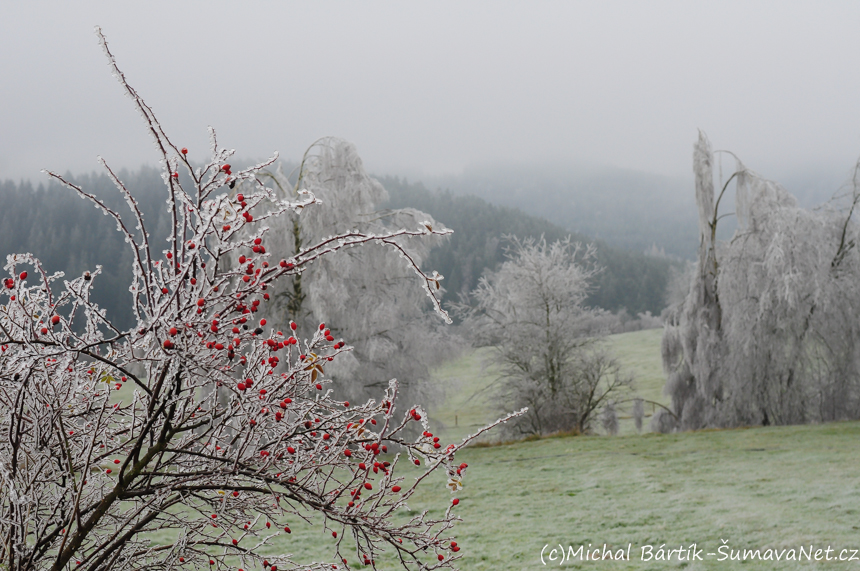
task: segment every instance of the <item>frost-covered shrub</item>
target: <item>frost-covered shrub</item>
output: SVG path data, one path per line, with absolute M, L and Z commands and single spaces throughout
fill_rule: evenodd
M 312 192 L 301 191 L 294 201 L 280 198 L 259 177 L 268 162 L 235 173 L 212 133 L 211 159 L 202 167 L 193 169 L 185 150 L 171 142 L 147 105 L 123 77 L 99 32 L 112 69 L 142 115 L 160 153 L 172 228 L 164 248 L 151 244 L 132 192 L 105 166 L 134 214 L 131 225 L 80 186 L 66 184 L 114 221 L 129 243 L 135 276 L 130 287 L 136 326 L 119 331 L 89 296 L 102 268 L 72 279 L 49 273 L 29 253 L 8 256 L 0 308 L 0 562 L 13 571 L 52 569 L 107 570 L 158 569 L 338 569 L 348 561 L 371 564 L 382 550 L 393 551 L 405 569 L 453 568 L 460 555 L 452 533 L 458 500 L 444 499 L 445 509 L 404 518 L 402 509 L 421 481 L 434 471 L 444 470 L 451 493 L 461 488 L 467 465 L 455 463 L 454 454 L 464 444 L 442 443 L 429 432 L 425 409 L 415 405 L 401 408 L 396 380 L 380 390 L 378 400 L 350 403 L 335 397 L 326 370 L 351 349 L 323 323 L 274 329 L 265 317 L 272 286 L 335 252 L 352 246 L 375 244 L 397 250 L 444 317 L 435 294 L 438 275 L 423 273 L 398 240 L 445 233 L 426 226 L 377 234 L 354 232 L 333 235 L 280 260 L 267 249 L 273 241 L 268 224 L 287 212 L 320 207 Z M 282 556 L 262 556 L 263 547 L 307 517 L 318 526 L 320 542 L 330 542 L 332 561 L 312 565 Z M 418 422 L 424 430 L 416 439 L 405 438 L 404 428 Z M 168 543 L 152 543 L 154 530 L 176 537 Z M 410 485 L 403 474 L 410 469 L 418 475 Z M 180 170 L 193 182 L 181 185 Z

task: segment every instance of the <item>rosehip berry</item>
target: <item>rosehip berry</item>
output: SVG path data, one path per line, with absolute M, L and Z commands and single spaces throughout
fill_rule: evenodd
M 181 149 L 181 153 L 184 155 L 187 155 L 188 151 L 188 149 L 184 147 Z

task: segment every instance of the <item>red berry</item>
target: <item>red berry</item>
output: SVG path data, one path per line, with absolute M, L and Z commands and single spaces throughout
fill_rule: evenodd
M 367 481 L 364 485 L 365 489 L 370 490 L 372 489 L 372 484 L 371 484 L 368 482 Z
M 336 538 L 337 536 L 337 532 L 335 531 L 332 532 L 332 537 Z
M 441 554 L 439 554 L 437 558 L 438 558 L 439 561 L 443 561 L 444 560 L 444 556 Z
M 184 147 L 181 149 L 181 153 L 184 155 L 187 155 L 188 151 L 188 149 Z
M 51 317 L 51 322 L 53 325 L 57 325 L 60 321 L 60 317 L 56 315 L 55 315 Z
M 452 500 L 452 505 L 456 506 L 457 505 L 459 504 L 459 499 L 456 498 Z
M 20 280 L 26 280 L 26 279 L 28 275 L 26 271 L 24 272 L 22 272 L 19 277 L 20 277 Z
M 287 526 L 286 527 L 285 525 L 284 530 L 286 533 L 291 533 L 291 529 Z
M 236 198 L 237 200 L 237 201 L 241 202 L 244 201 L 244 197 L 243 194 L 238 194 Z
M 227 172 L 225 171 L 229 171 L 231 169 L 231 165 L 229 164 L 224 164 L 223 166 L 222 164 L 221 170 Z
M 396 485 L 392 487 L 392 491 L 395 493 L 397 493 L 401 491 L 401 487 Z
M 178 331 L 175 327 L 173 327 L 169 330 L 169 334 L 172 336 L 173 336 L 177 335 Z
M 290 324 L 290 326 L 291 330 L 296 331 L 297 329 L 297 325 L 296 323 L 291 321 Z
M 169 349 L 173 348 L 174 345 L 172 341 L 168 339 L 164 341 L 163 345 L 165 349 Z

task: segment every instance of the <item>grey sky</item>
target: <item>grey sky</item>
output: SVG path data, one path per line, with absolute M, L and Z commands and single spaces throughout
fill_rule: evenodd
M 140 120 L 110 74 L 91 28 L 101 24 L 126 76 L 155 110 L 173 140 L 190 148 L 193 159 L 204 159 L 207 124 L 216 127 L 220 141 L 243 157 L 263 157 L 277 148 L 285 158 L 297 158 L 318 136 L 337 135 L 355 142 L 369 169 L 378 173 L 432 174 L 455 173 L 469 164 L 510 160 L 528 164 L 550 160 L 617 166 L 687 177 L 697 128 L 707 131 L 716 148 L 731 148 L 751 167 L 765 174 L 823 168 L 849 169 L 860 152 L 860 2 L 432 2 L 148 2 L 4 2 L 0 15 L 0 178 L 41 180 L 40 168 L 81 172 L 95 169 L 97 153 L 115 167 L 134 167 L 157 160 Z

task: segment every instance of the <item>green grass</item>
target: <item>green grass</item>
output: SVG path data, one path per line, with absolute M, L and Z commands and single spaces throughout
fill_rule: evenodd
M 828 425 L 703 432 L 679 434 L 612 437 L 570 437 L 467 450 L 460 456 L 470 464 L 468 487 L 460 494 L 464 523 L 457 529 L 466 555 L 462 569 L 542 569 L 538 556 L 543 545 L 609 544 L 613 546 L 654 544 L 683 545 L 695 542 L 713 552 L 725 538 L 733 548 L 797 547 L 810 544 L 860 548 L 860 422 Z M 606 561 L 563 565 L 567 568 L 640 569 L 681 568 L 680 564 L 615 564 Z M 689 569 L 740 568 L 740 564 L 712 560 L 704 564 L 690 565 Z M 816 569 L 815 563 L 795 564 L 780 562 L 779 569 Z M 747 562 L 742 568 L 769 569 L 777 565 Z M 830 563 L 827 569 L 846 569 L 850 566 Z
M 540 553 L 544 545 L 633 545 L 633 563 L 598 562 L 566 563 L 561 568 L 613 570 L 624 569 L 856 569 L 859 563 L 818 565 L 811 563 L 732 562 L 711 560 L 692 565 L 636 562 L 643 544 L 683 546 L 695 543 L 713 553 L 725 538 L 732 548 L 797 548 L 803 546 L 850 548 L 860 544 L 860 422 L 811 426 L 745 429 L 661 435 L 567 437 L 464 450 L 457 458 L 469 464 L 465 488 L 456 495 L 461 501 L 456 513 L 465 520 L 455 528 L 464 570 L 541 570 Z M 329 550 L 335 542 L 317 522 L 312 526 L 291 520 L 292 534 L 278 539 L 264 553 L 292 552 L 299 561 L 332 559 Z M 439 477 L 425 484 L 409 506 L 414 510 L 427 509 L 439 516 L 452 497 Z M 381 569 L 397 569 L 391 562 L 381 564 Z M 411 477 L 408 467 L 401 473 Z
M 663 395 L 663 388 L 665 381 L 662 365 L 661 349 L 660 349 L 663 330 L 659 328 L 613 335 L 608 337 L 608 345 L 615 355 L 621 362 L 625 371 L 633 374 L 636 380 L 636 391 L 644 398 L 668 405 L 671 401 Z

